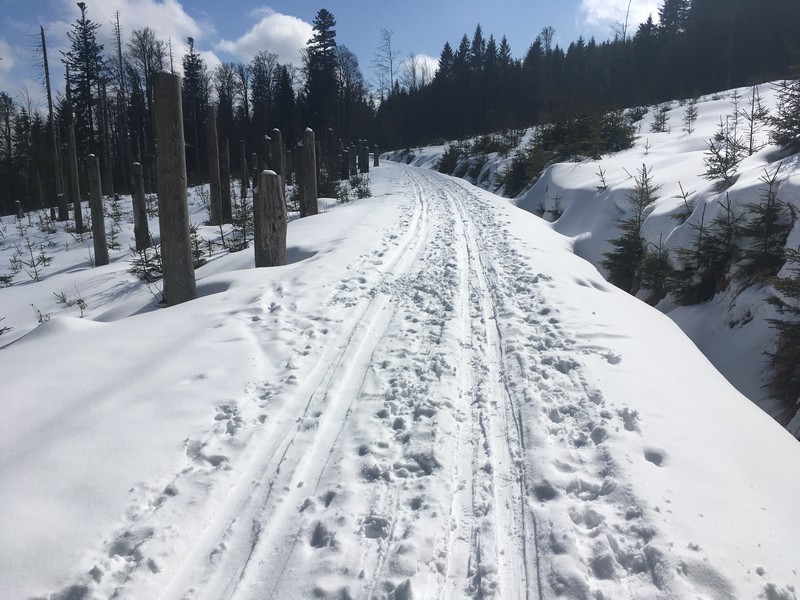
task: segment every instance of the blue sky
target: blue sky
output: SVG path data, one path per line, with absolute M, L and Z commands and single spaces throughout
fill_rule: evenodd
M 283 61 L 297 61 L 297 53 L 311 33 L 311 21 L 322 6 L 331 11 L 337 20 L 337 41 L 351 49 L 357 56 L 368 82 L 374 80 L 371 64 L 382 28 L 393 31 L 393 46 L 404 58 L 412 53 L 437 59 L 445 40 L 456 46 L 464 33 L 470 37 L 479 22 L 487 38 L 493 32 L 498 39 L 504 34 L 508 37 L 514 56 L 520 57 L 544 26 L 556 28 L 556 41 L 565 46 L 581 35 L 603 39 L 610 37 L 610 22 L 624 20 L 628 0 L 389 0 L 272 0 L 268 2 L 228 2 L 217 0 L 86 0 L 88 16 L 102 25 L 101 33 L 110 46 L 114 11 L 119 11 L 124 34 L 135 28 L 150 26 L 163 39 L 171 38 L 177 58 L 184 52 L 186 37 L 191 35 L 211 67 L 219 61 L 247 60 L 260 49 L 276 52 Z M 36 104 L 41 97 L 41 85 L 37 80 L 33 46 L 41 24 L 46 29 L 52 71 L 61 73 L 57 52 L 67 47 L 66 32 L 79 13 L 75 0 L 0 0 L 0 88 L 20 100 L 24 98 L 26 89 Z M 632 28 L 652 13 L 655 18 L 659 0 L 631 0 L 630 24 Z

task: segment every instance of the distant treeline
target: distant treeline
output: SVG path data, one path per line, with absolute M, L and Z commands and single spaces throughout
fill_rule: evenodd
M 239 140 L 245 140 L 247 155 L 265 152 L 264 136 L 277 126 L 290 148 L 307 125 L 321 134 L 330 130 L 347 144 L 363 137 L 387 150 L 573 117 L 713 92 L 731 87 L 796 76 L 795 66 L 800 64 L 800 2 L 796 0 L 665 0 L 657 16 L 632 31 L 618 22 L 613 39 L 601 42 L 579 39 L 564 49 L 554 43 L 554 29 L 545 27 L 521 58 L 515 58 L 505 37 L 487 36 L 478 25 L 470 39 L 466 34 L 455 47 L 445 43 L 435 75 L 416 57 L 402 58 L 393 46 L 391 33 L 382 29 L 374 60 L 379 76 L 374 88 L 367 85 L 356 56 L 336 39 L 336 19 L 323 8 L 313 21 L 314 32 L 300 67 L 280 63 L 274 54 L 262 51 L 247 63 L 224 63 L 210 71 L 190 38 L 185 56 L 174 56 L 171 46 L 146 27 L 125 34 L 116 22 L 113 49 L 97 43 L 98 24 L 90 19 L 85 3 L 78 3 L 81 12 L 69 31 L 70 48 L 63 57 L 64 71 L 48 74 L 49 82 L 67 76 L 66 94 L 53 97 L 46 110 L 37 110 L 30 102 L 0 91 L 0 214 L 11 214 L 18 199 L 25 210 L 54 204 L 58 191 L 71 199 L 76 192 L 69 175 L 69 115 L 74 115 L 73 128 L 81 181 L 85 157 L 92 152 L 100 158 L 104 193 L 129 190 L 130 162 L 143 163 L 149 189 L 154 189 L 154 112 L 151 75 L 160 69 L 183 70 L 183 114 L 190 184 L 206 180 L 205 105 L 216 103 L 219 139 L 230 141 L 232 170 L 240 169 Z M 46 53 L 44 31 L 39 54 Z

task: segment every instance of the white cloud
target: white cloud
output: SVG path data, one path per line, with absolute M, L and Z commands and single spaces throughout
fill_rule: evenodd
M 230 54 L 242 60 L 248 60 L 261 51 L 268 51 L 277 54 L 280 62 L 290 62 L 296 65 L 300 66 L 300 51 L 305 47 L 307 42 L 314 35 L 312 25 L 294 16 L 278 13 L 271 9 L 264 7 L 252 11 L 251 16 L 260 20 L 245 33 L 235 40 L 222 40 L 214 46 L 216 50 Z
M 123 44 L 132 30 L 148 27 L 154 31 L 159 39 L 171 42 L 174 63 L 176 71 L 181 72 L 181 60 L 188 48 L 187 37 L 194 37 L 196 49 L 201 47 L 203 42 L 213 33 L 213 25 L 200 21 L 188 14 L 179 0 L 105 0 L 100 4 L 88 4 L 87 9 L 87 16 L 101 26 L 98 32 L 98 41 L 105 45 L 106 53 L 110 56 L 114 55 L 115 42 L 113 25 L 118 11 L 123 35 Z M 80 14 L 73 0 L 61 0 L 65 12 L 71 24 Z M 200 51 L 208 67 L 212 68 L 220 62 L 213 51 Z M 57 30 L 60 23 L 52 23 Z M 66 36 L 63 43 L 66 45 Z
M 16 87 L 16 83 L 12 81 L 12 71 L 16 63 L 15 54 L 11 45 L 5 38 L 0 38 L 0 70 L 0 91 L 5 91 L 11 94 L 13 89 Z
M 584 22 L 592 27 L 609 30 L 610 26 L 615 23 L 625 23 L 627 13 L 628 34 L 633 36 L 639 24 L 647 20 L 650 14 L 656 22 L 658 18 L 658 8 L 661 3 L 661 0 L 630 0 L 630 11 L 628 15 L 629 0 L 581 0 L 580 13 Z

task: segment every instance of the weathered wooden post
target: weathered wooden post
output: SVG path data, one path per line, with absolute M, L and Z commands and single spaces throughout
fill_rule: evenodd
M 134 229 L 134 238 L 137 251 L 144 251 L 150 244 L 150 238 L 145 196 L 144 173 L 142 165 L 137 162 L 132 163 L 131 175 L 133 191 L 132 203 L 133 205 Z
M 232 217 L 231 179 L 229 141 L 227 138 L 223 142 L 220 164 L 221 182 L 221 190 L 222 218 L 224 223 L 232 223 Z
M 340 180 L 349 180 L 350 174 L 350 162 L 349 151 L 347 148 L 343 148 L 341 152 L 340 176 Z
M 218 225 L 223 222 L 222 207 L 222 186 L 220 168 L 220 161 L 216 122 L 216 112 L 213 105 L 206 105 L 206 135 L 209 171 L 210 221 L 211 225 Z
M 244 200 L 247 196 L 247 189 L 249 189 L 249 177 L 247 169 L 247 162 L 245 140 L 240 140 L 240 174 L 241 178 L 240 199 Z
M 74 127 L 74 118 L 70 107 L 67 107 L 68 152 L 71 189 L 75 226 L 75 232 L 81 235 L 84 231 L 83 218 L 81 204 L 81 195 L 76 146 L 76 139 Z
M 292 155 L 291 150 L 287 149 L 285 153 L 285 167 L 286 171 L 285 176 L 285 185 L 293 185 L 293 170 Z
M 363 164 L 364 140 L 360 139 L 357 142 L 357 168 L 360 173 L 364 173 Z
M 50 207 L 50 217 L 51 221 L 55 221 L 57 220 L 56 209 L 55 207 Z
M 362 164 L 361 171 L 363 173 L 368 174 L 370 169 L 369 160 L 369 148 L 368 141 L 365 139 L 363 142 L 362 154 L 361 159 Z
M 373 148 L 374 157 L 373 160 L 373 167 L 378 167 L 380 166 L 379 159 L 379 148 L 377 144 L 375 144 Z
M 303 140 L 303 145 L 300 160 L 302 166 L 300 176 L 300 216 L 303 217 L 318 214 L 317 199 L 317 183 L 316 148 L 315 135 L 312 129 L 308 128 L 304 131 Z
M 260 172 L 258 179 L 258 193 L 253 205 L 255 266 L 260 267 L 280 266 L 286 264 L 286 246 L 287 224 L 288 219 L 281 177 L 271 170 Z
M 185 149 L 181 95 L 181 81 L 179 76 L 164 70 L 153 75 L 153 83 L 155 106 L 156 154 L 160 233 L 163 268 L 163 292 L 166 305 L 171 306 L 197 298 L 190 236 Z
M 87 158 L 87 176 L 89 188 L 89 199 L 91 215 L 95 266 L 109 265 L 109 257 L 106 238 L 105 221 L 102 200 L 101 177 L 98 157 L 91 153 Z
M 271 170 L 275 172 L 281 179 L 282 185 L 286 185 L 285 177 L 286 173 L 285 159 L 284 156 L 282 132 L 277 128 L 272 130 L 270 138 L 271 140 L 270 149 L 273 160 L 270 166 Z
M 20 203 L 19 199 L 15 201 L 16 212 L 16 216 L 18 220 L 20 220 L 24 219 L 25 215 Z
M 274 169 L 272 164 L 273 160 L 272 151 L 272 138 L 268 135 L 264 135 L 264 158 L 265 156 L 264 164 L 266 165 L 265 169 Z
M 353 175 L 357 174 L 357 150 L 356 145 L 351 143 L 350 148 L 349 154 L 350 164 L 350 174 Z

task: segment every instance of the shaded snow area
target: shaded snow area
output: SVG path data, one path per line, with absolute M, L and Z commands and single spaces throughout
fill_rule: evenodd
M 767 187 L 762 178 L 777 173 L 776 198 L 800 211 L 800 155 L 785 156 L 775 145 L 769 145 L 769 127 L 760 121 L 754 131 L 754 146 L 761 149 L 739 163 L 733 186 L 721 192 L 718 183 L 705 178 L 708 143 L 718 131 L 720 122 L 735 114 L 734 94 L 739 92 L 738 110 L 751 112 L 751 87 L 698 98 L 696 122 L 692 123 L 692 133 L 686 133 L 684 118 L 688 106 L 683 102 L 670 102 L 665 132 L 650 132 L 658 109 L 653 106 L 639 123 L 635 147 L 599 159 L 555 164 L 547 168 L 533 186 L 513 201 L 522 209 L 554 219 L 551 211 L 564 212 L 550 227 L 570 238 L 574 252 L 594 264 L 604 275 L 603 254 L 613 249 L 609 241 L 620 236 L 619 222 L 633 215 L 631 196 L 637 174 L 644 167 L 651 173 L 657 200 L 647 208 L 641 235 L 653 249 L 662 243 L 674 267 L 680 267 L 677 248 L 691 248 L 701 222 L 708 226 L 728 202 L 737 218 L 747 211 L 748 204 L 763 202 Z M 745 289 L 739 281 L 710 301 L 700 305 L 677 307 L 667 299 L 657 307 L 671 317 L 736 388 L 768 413 L 780 419 L 795 436 L 800 437 L 800 413 L 792 420 L 769 398 L 767 388 L 771 376 L 768 352 L 772 351 L 776 332 L 768 320 L 781 317 L 773 306 L 765 301 L 776 291 L 769 284 Z M 472 182 L 502 194 L 497 174 L 508 168 L 512 157 L 489 154 L 484 162 L 472 157 L 467 160 L 483 166 Z M 395 160 L 413 155 L 412 164 L 433 169 L 446 146 L 413 149 Z M 764 107 L 776 115 L 777 84 L 765 84 L 756 87 Z M 749 146 L 749 127 L 745 118 L 739 117 L 738 138 Z M 796 249 L 800 243 L 800 221 L 787 241 L 787 248 Z M 692 209 L 689 219 L 677 217 L 688 205 Z M 530 130 L 523 136 L 519 149 L 527 145 L 532 134 Z M 467 165 L 459 163 L 460 172 L 468 171 Z
M 800 583 L 797 552 L 800 444 L 726 381 L 668 317 L 608 284 L 591 265 L 571 252 L 572 243 L 538 218 L 468 183 L 417 168 L 388 164 L 371 172 L 373 197 L 290 223 L 288 243 L 296 262 L 280 268 L 254 269 L 251 250 L 229 255 L 217 250 L 197 272 L 200 299 L 159 311 L 149 290 L 127 273 L 126 252 L 112 252 L 111 266 L 89 269 L 85 244 L 62 251 L 67 235 L 51 235 L 53 260 L 38 283 L 21 281 L 0 291 L 0 316 L 7 316 L 0 354 L 0 598 L 263 599 L 329 598 L 678 599 L 796 599 Z M 86 316 L 53 301 L 59 291 L 85 298 Z M 52 317 L 38 328 L 31 304 Z M 206 217 L 201 206 L 192 206 L 195 221 Z M 121 238 L 127 244 L 131 226 L 124 223 Z

